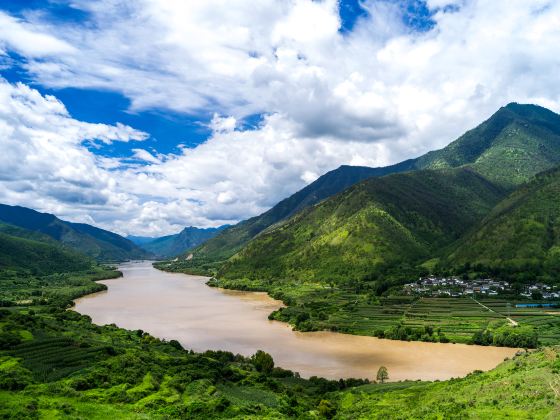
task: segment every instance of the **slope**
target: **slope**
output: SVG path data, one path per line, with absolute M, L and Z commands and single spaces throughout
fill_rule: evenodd
M 214 237 L 229 226 L 225 225 L 217 228 L 208 228 L 186 227 L 180 233 L 157 238 L 131 237 L 128 238 L 145 250 L 152 253 L 157 256 L 162 257 L 172 257 L 184 253 L 193 248 Z
M 412 161 L 406 161 L 397 165 L 381 168 L 356 167 L 352 166 L 342 166 L 325 174 L 301 190 L 280 202 L 269 210 L 260 215 L 241 222 L 228 228 L 212 239 L 207 241 L 194 250 L 195 255 L 209 260 L 224 260 L 230 257 L 254 237 L 268 227 L 294 214 L 300 210 L 328 198 L 361 181 L 370 177 L 381 176 L 392 173 L 405 171 L 412 168 Z
M 141 249 L 130 241 L 117 234 L 85 224 L 73 223 L 64 221 L 51 214 L 38 212 L 28 208 L 17 206 L 11 206 L 0 204 L 0 221 L 9 224 L 46 235 L 67 246 L 77 251 L 99 260 L 106 261 L 114 261 L 130 259 L 149 258 L 150 254 Z
M 435 251 L 457 239 L 471 226 L 483 218 L 504 195 L 504 190 L 467 168 L 448 170 L 431 170 L 411 172 L 366 180 L 336 196 L 304 211 L 260 234 L 234 257 L 224 264 L 219 273 L 219 277 L 227 279 L 243 278 L 280 279 L 287 278 L 312 281 L 342 281 L 374 275 L 382 269 L 404 263 L 413 263 L 429 256 Z
M 540 106 L 511 103 L 499 110 L 487 120 L 475 128 L 469 131 L 443 149 L 431 152 L 417 159 L 415 163 L 416 168 L 447 168 L 468 165 L 490 180 L 507 187 L 514 187 L 527 181 L 538 173 L 551 168 L 560 163 L 560 115 Z
M 86 270 L 92 267 L 93 261 L 82 255 L 72 251 L 63 248 L 58 244 L 51 244 L 9 235 L 4 233 L 0 233 L 0 270 L 8 270 L 21 271 L 36 275 L 47 275 L 62 272 L 73 272 Z
M 233 255 L 258 234 L 270 226 L 289 217 L 301 210 L 332 196 L 365 179 L 413 170 L 448 168 L 469 166 L 489 180 L 511 189 L 527 181 L 536 174 L 560 164 L 560 115 L 540 106 L 512 103 L 501 108 L 486 121 L 466 133 L 443 149 L 427 153 L 421 157 L 383 168 L 374 168 L 343 166 L 322 176 L 314 182 L 261 215 L 241 222 L 231 227 L 194 250 L 194 255 L 202 262 L 225 260 Z M 188 263 L 184 262 L 179 263 L 183 269 L 196 264 L 196 260 Z
M 546 279 L 558 278 L 560 271 L 560 167 L 540 174 L 531 182 L 521 187 L 500 203 L 496 207 L 471 233 L 457 243 L 456 247 L 447 259 L 450 265 L 457 266 L 466 265 L 483 269 L 512 273 L 532 279 L 538 275 L 545 275 Z

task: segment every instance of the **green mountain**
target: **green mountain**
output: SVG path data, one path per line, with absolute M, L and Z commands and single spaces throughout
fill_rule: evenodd
M 197 265 L 197 261 L 204 263 L 226 260 L 237 252 L 253 238 L 269 227 L 293 215 L 303 209 L 335 195 L 364 179 L 413 170 L 450 168 L 468 166 L 496 184 L 512 189 L 528 180 L 536 174 L 560 164 L 560 115 L 539 106 L 512 103 L 500 109 L 487 120 L 474 129 L 469 131 L 443 149 L 427 153 L 426 155 L 383 168 L 374 168 L 343 166 L 322 176 L 317 180 L 261 215 L 242 222 L 225 230 L 214 238 L 207 241 L 194 250 L 194 259 L 188 263 L 182 262 L 183 268 Z
M 89 225 L 64 221 L 51 214 L 38 212 L 25 207 L 4 205 L 0 204 L 0 222 L 15 226 L 44 235 L 48 236 L 70 248 L 87 255 L 100 261 L 118 261 L 132 259 L 150 258 L 151 254 L 143 250 L 130 241 L 117 234 Z
M 27 272 L 34 275 L 47 275 L 62 272 L 73 272 L 86 270 L 92 267 L 93 261 L 83 255 L 64 248 L 58 243 L 47 243 L 21 237 L 25 235 L 21 232 L 16 236 L 9 235 L 0 231 L 0 270 L 10 270 Z M 34 236 L 30 231 L 29 237 Z M 12 227 L 10 230 L 15 231 Z
M 233 255 L 258 234 L 270 226 L 293 215 L 300 210 L 326 199 L 361 181 L 370 177 L 381 176 L 392 173 L 405 171 L 413 168 L 413 161 L 406 161 L 399 164 L 382 168 L 375 168 L 347 166 L 342 166 L 325 174 L 298 192 L 283 200 L 266 212 L 260 215 L 241 222 L 226 229 L 215 237 L 205 242 L 194 251 L 195 255 L 200 258 L 218 261 L 225 260 Z
M 502 271 L 525 273 L 534 279 L 535 275 L 547 274 L 550 278 L 558 278 L 560 274 L 560 167 L 538 175 L 533 181 L 521 187 L 497 205 L 489 215 L 464 238 L 460 240 L 448 259 L 453 266 L 465 265 Z
M 188 250 L 197 246 L 214 237 L 229 226 L 225 225 L 217 228 L 205 228 L 187 227 L 177 234 L 157 238 L 139 237 L 132 236 L 127 238 L 145 250 L 159 257 L 172 257 L 184 253 Z
M 413 263 L 429 257 L 436 251 L 456 240 L 490 211 L 504 196 L 505 190 L 487 180 L 468 167 L 459 169 L 425 170 L 368 179 L 321 203 L 302 211 L 286 221 L 273 226 L 256 237 L 242 250 L 223 265 L 218 275 L 223 278 L 281 279 L 288 278 L 311 281 L 340 281 L 363 278 L 376 273 L 382 269 L 404 263 Z
M 490 118 L 443 149 L 428 153 L 415 161 L 415 168 L 447 168 L 468 165 L 490 180 L 508 187 L 514 187 L 527 181 L 537 174 L 560 164 L 560 115 L 540 106 L 512 103 L 499 110 Z

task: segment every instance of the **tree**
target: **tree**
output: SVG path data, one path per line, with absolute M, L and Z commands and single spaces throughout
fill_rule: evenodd
M 251 358 L 253 364 L 257 370 L 257 371 L 265 373 L 270 373 L 274 367 L 274 363 L 273 359 L 271 355 L 259 349 Z
M 382 383 L 384 383 L 385 380 L 389 379 L 388 371 L 386 367 L 385 366 L 381 366 L 378 370 L 376 379 Z

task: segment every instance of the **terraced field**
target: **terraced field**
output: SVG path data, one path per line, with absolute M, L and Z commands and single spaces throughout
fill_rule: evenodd
M 489 299 L 480 302 L 493 310 L 510 318 L 522 325 L 529 325 L 535 328 L 538 333 L 540 342 L 544 345 L 558 344 L 560 341 L 560 308 L 516 308 L 515 305 L 522 302 L 511 301 L 511 306 L 508 307 L 508 301 Z
M 78 346 L 71 338 L 59 337 L 28 341 L 15 347 L 10 352 L 12 356 L 23 359 L 23 365 L 32 372 L 37 379 L 43 381 L 53 381 L 66 376 L 72 372 L 79 370 L 107 357 L 111 350 L 107 347 L 84 347 L 84 344 Z

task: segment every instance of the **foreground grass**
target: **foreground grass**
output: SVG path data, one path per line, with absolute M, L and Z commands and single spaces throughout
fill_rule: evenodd
M 424 418 L 466 418 L 489 419 L 507 418 L 522 419 L 555 419 L 560 417 L 560 407 L 558 398 L 560 391 L 560 356 L 558 347 L 551 347 L 524 354 L 502 364 L 490 372 L 469 374 L 466 378 L 434 383 L 413 383 L 403 388 L 393 388 L 393 384 L 381 385 L 366 385 L 338 394 L 338 418 L 355 419 L 389 418 L 393 419 Z

